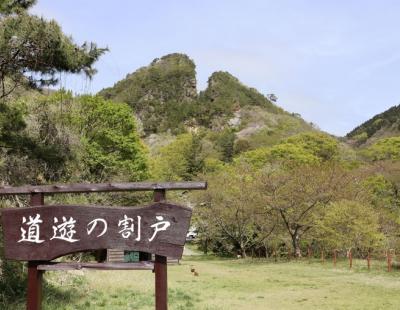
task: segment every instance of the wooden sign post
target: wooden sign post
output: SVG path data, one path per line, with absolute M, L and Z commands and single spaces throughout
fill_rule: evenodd
M 21 208 L 1 209 L 4 240 L 5 259 L 28 261 L 28 287 L 27 310 L 37 310 L 41 308 L 42 275 L 45 270 L 62 270 L 87 268 L 107 270 L 120 270 L 149 269 L 155 271 L 155 304 L 157 310 L 167 310 L 167 257 L 180 259 L 182 255 L 187 232 L 189 228 L 192 211 L 189 208 L 165 202 L 166 190 L 189 189 L 206 189 L 206 182 L 184 182 L 180 183 L 134 183 L 112 184 L 84 184 L 22 187 L 18 188 L 0 188 L 0 195 L 21 194 L 31 194 L 31 207 Z M 66 205 L 44 205 L 44 193 L 66 193 L 119 191 L 123 190 L 154 190 L 154 203 L 148 206 L 136 208 L 128 207 L 113 207 Z M 155 255 L 155 260 L 135 263 L 62 263 L 50 262 L 55 258 L 72 253 L 93 250 L 106 249 L 110 248 L 139 251 Z

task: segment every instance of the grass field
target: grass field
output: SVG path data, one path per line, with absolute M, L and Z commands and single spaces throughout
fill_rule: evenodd
M 184 259 L 180 265 L 169 266 L 169 301 L 170 309 L 208 309 L 212 310 L 233 309 L 383 309 L 400 309 L 400 271 L 385 272 L 383 261 L 378 267 L 376 262 L 373 270 L 367 272 L 364 261 L 355 261 L 353 270 L 349 271 L 345 261 L 340 261 L 336 269 L 329 263 L 300 261 L 282 262 L 277 263 L 263 260 L 227 260 L 201 256 L 191 256 Z M 149 271 L 85 271 L 84 276 L 74 275 L 46 274 L 48 281 L 58 285 L 58 289 L 45 289 L 44 309 L 154 309 L 154 275 Z M 191 266 L 195 268 L 199 276 L 193 276 L 190 270 Z M 24 308 L 21 304 L 9 309 Z

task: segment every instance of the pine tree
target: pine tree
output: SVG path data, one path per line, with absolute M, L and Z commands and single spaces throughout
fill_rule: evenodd
M 84 42 L 80 47 L 68 36 L 63 33 L 60 27 L 54 20 L 48 21 L 37 16 L 28 14 L 27 9 L 37 1 L 31 0 L 5 0 L 0 5 L 0 98 L 4 98 L 11 94 L 16 88 L 22 84 L 33 87 L 38 87 L 48 85 L 55 85 L 58 81 L 56 77 L 58 72 L 84 73 L 89 77 L 96 73 L 93 65 L 107 49 L 98 47 L 93 43 Z

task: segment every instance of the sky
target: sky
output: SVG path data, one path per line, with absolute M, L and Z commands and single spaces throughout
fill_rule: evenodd
M 62 76 L 60 85 L 77 93 L 94 93 L 113 84 L 135 70 L 150 63 L 153 59 L 173 52 L 186 53 L 196 64 L 198 89 L 202 91 L 207 85 L 207 78 L 215 71 L 221 70 L 230 72 L 246 85 L 257 89 L 264 94 L 275 93 L 278 97 L 278 105 L 290 112 L 299 113 L 307 121 L 332 134 L 342 136 L 374 115 L 400 103 L 400 0 L 340 0 L 330 1 L 308 0 L 200 0 L 155 0 L 151 1 L 121 0 L 39 0 L 31 12 L 49 19 L 55 19 L 61 26 L 64 32 L 72 36 L 76 42 L 93 41 L 101 47 L 107 47 L 111 50 L 96 63 L 98 73 L 90 82 L 83 76 Z

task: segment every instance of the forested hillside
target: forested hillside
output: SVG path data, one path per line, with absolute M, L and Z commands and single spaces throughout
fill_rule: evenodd
M 146 134 L 170 130 L 178 132 L 183 130 L 184 122 L 188 120 L 194 113 L 194 105 L 197 97 L 195 67 L 194 63 L 187 56 L 179 54 L 171 54 L 155 60 L 147 67 L 140 68 L 135 72 L 129 75 L 123 80 L 116 83 L 114 87 L 102 90 L 99 94 L 106 98 L 118 102 L 124 102 L 130 105 L 138 116 L 143 125 L 143 129 Z
M 211 75 L 206 89 L 197 93 L 195 63 L 185 54 L 171 54 L 153 60 L 149 66 L 140 68 L 112 87 L 103 90 L 98 94 L 105 98 L 130 104 L 142 127 L 142 135 L 151 152 L 151 165 L 154 178 L 169 179 L 190 179 L 200 172 L 211 171 L 231 161 L 241 153 L 263 147 L 270 147 L 290 136 L 303 132 L 318 132 L 297 114 L 291 114 L 276 105 L 255 89 L 245 86 L 236 78 L 227 72 L 218 71 Z
M 385 156 L 372 160 L 364 150 L 356 149 L 335 137 L 320 131 L 301 119 L 300 115 L 288 113 L 254 89 L 247 87 L 229 73 L 217 71 L 209 78 L 207 88 L 197 94 L 195 86 L 195 65 L 186 55 L 172 54 L 153 61 L 149 66 L 140 69 L 110 88 L 99 93 L 109 99 L 128 103 L 144 126 L 143 137 L 150 150 L 150 176 L 155 180 L 182 180 L 205 179 L 209 181 L 209 191 L 185 198 L 195 207 L 196 218 L 194 224 L 199 232 L 198 244 L 203 250 L 225 255 L 256 253 L 267 256 L 283 247 L 291 247 L 296 256 L 301 256 L 306 247 L 320 248 L 358 248 L 360 255 L 389 245 L 395 247 L 400 243 L 393 231 L 398 226 L 399 202 L 398 193 L 399 180 L 396 176 L 397 163 L 388 163 Z M 141 113 L 142 109 L 158 110 L 157 115 Z M 348 216 L 359 222 L 349 228 Z M 152 129 L 147 125 L 154 120 Z
M 349 143 L 355 147 L 360 157 L 365 160 L 376 162 L 384 160 L 396 160 L 400 159 L 400 105 L 394 106 L 382 113 L 376 115 L 347 134 L 346 139 Z
M 264 114 L 264 118 L 270 118 L 270 127 L 274 127 L 284 115 L 302 130 L 312 128 L 298 117 L 290 115 L 282 109 L 277 106 L 255 89 L 245 86 L 236 78 L 227 72 L 218 71 L 212 74 L 209 79 L 207 88 L 199 93 L 197 92 L 195 64 L 187 55 L 175 53 L 154 59 L 150 65 L 139 69 L 114 85 L 99 92 L 100 96 L 119 102 L 125 102 L 131 106 L 143 124 L 144 134 L 159 133 L 169 131 L 173 133 L 182 133 L 191 129 L 200 127 L 217 130 L 242 125 L 241 118 L 245 118 L 244 122 L 251 123 L 258 113 Z M 261 123 L 265 120 L 254 120 L 256 127 L 255 131 L 266 125 Z
M 375 115 L 374 117 L 357 127 L 347 134 L 347 138 L 351 141 L 357 143 L 358 145 L 365 144 L 370 144 L 380 138 L 385 138 L 400 135 L 400 105 L 394 106 L 387 110 L 382 113 Z

